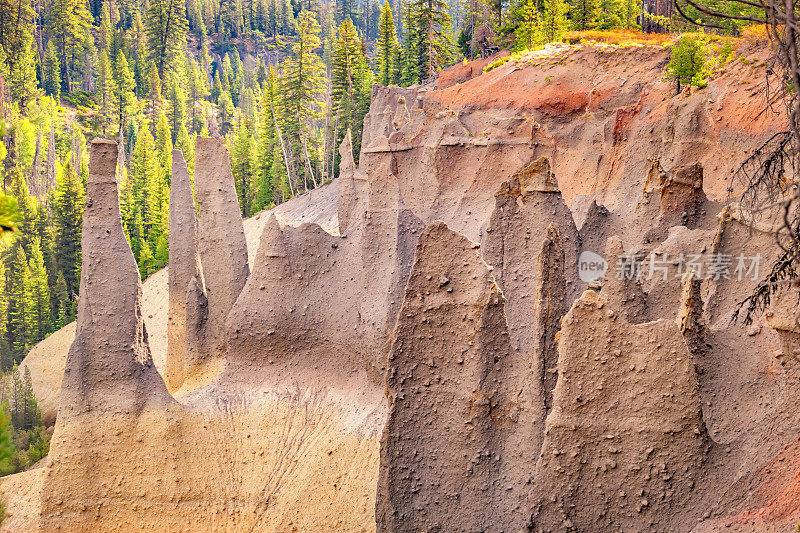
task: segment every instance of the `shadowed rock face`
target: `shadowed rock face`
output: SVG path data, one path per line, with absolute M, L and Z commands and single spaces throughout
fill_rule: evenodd
M 113 141 L 94 140 L 91 147 L 82 237 L 82 268 L 76 339 L 68 355 L 60 402 L 59 421 L 88 411 L 137 412 L 151 405 L 163 406 L 173 402 L 152 362 L 141 312 L 141 287 L 138 269 L 122 228 L 116 179 L 117 145 Z
M 248 254 L 240 210 L 233 180 L 228 152 L 218 139 L 198 137 L 196 141 L 195 190 L 199 211 L 197 248 L 200 258 L 203 275 L 203 286 L 208 303 L 207 319 L 203 325 L 205 343 L 199 350 L 206 357 L 217 357 L 223 353 L 225 345 L 225 320 L 246 282 L 249 274 Z
M 538 261 L 547 228 L 553 222 L 557 223 L 560 245 L 563 250 L 562 270 L 569 272 L 569 280 L 577 280 L 577 261 L 580 238 L 569 209 L 564 202 L 550 169 L 547 159 L 542 158 L 528 165 L 511 180 L 501 186 L 495 197 L 495 208 L 486 231 L 482 249 L 486 262 L 494 267 L 493 273 L 508 301 L 506 308 L 513 348 L 524 352 L 532 348 L 536 334 L 533 322 L 539 266 Z M 564 287 L 561 297 L 568 301 L 578 288 L 573 283 Z
M 197 215 L 189 174 L 183 154 L 180 150 L 173 150 L 172 174 L 170 197 L 170 214 L 168 287 L 169 297 L 168 338 L 168 350 L 165 367 L 165 381 L 170 390 L 177 390 L 184 381 L 185 357 L 187 346 L 187 295 L 187 290 L 192 279 L 200 276 L 196 243 Z M 198 326 L 196 321 L 192 326 L 193 330 Z
M 354 161 L 352 143 L 352 134 L 349 128 L 339 148 L 341 158 L 338 181 L 339 185 L 338 218 L 340 234 L 346 234 L 349 227 L 354 221 L 353 216 L 363 214 L 363 202 L 368 198 L 367 183 L 367 176 L 357 168 Z
M 691 498 L 692 488 L 703 476 L 701 469 L 708 447 L 702 419 L 695 365 L 675 320 L 665 320 L 632 326 L 606 299 L 592 291 L 586 291 L 564 318 L 559 340 L 558 380 L 553 397 L 553 407 L 546 420 L 545 438 L 534 479 L 532 504 L 534 531 L 554 529 L 582 531 L 641 530 L 643 523 L 656 530 L 668 530 L 669 515 L 679 509 Z
M 66 524 L 75 530 L 88 530 L 97 518 L 86 509 L 102 501 L 101 491 L 94 488 L 108 482 L 104 497 L 108 497 L 114 470 L 108 466 L 119 461 L 113 427 L 134 427 L 137 419 L 155 411 L 176 409 L 177 404 L 169 394 L 151 359 L 141 312 L 141 291 L 139 271 L 122 229 L 116 178 L 117 146 L 115 142 L 96 140 L 91 145 L 85 212 L 83 220 L 81 284 L 76 337 L 69 351 L 61 392 L 59 413 L 50 451 L 50 464 L 42 498 L 42 531 L 51 531 Z M 146 461 L 149 452 L 144 452 L 141 459 Z M 99 515 L 101 503 L 95 508 Z
M 504 311 L 505 301 L 481 257 L 476 244 L 436 222 L 421 234 L 388 360 L 387 383 L 391 411 L 382 439 L 376 515 L 378 531 L 517 531 L 526 522 L 520 504 L 526 473 L 522 465 L 524 456 L 535 454 L 534 443 L 518 438 L 519 432 L 536 432 L 534 428 L 519 421 L 530 418 L 525 410 L 536 402 L 523 397 L 527 389 L 522 382 L 530 375 L 528 363 L 512 353 Z
M 643 258 L 636 254 L 626 254 L 621 239 L 617 236 L 612 236 L 606 241 L 605 259 L 608 266 L 602 285 L 602 297 L 607 300 L 612 308 L 618 310 L 626 320 L 632 323 L 640 323 L 647 321 L 647 311 L 646 296 L 642 288 L 640 281 L 643 265 Z

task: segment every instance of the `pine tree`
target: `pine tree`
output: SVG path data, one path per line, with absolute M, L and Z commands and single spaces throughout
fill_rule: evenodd
M 447 3 L 443 0 L 413 0 L 410 6 L 414 17 L 413 25 L 409 30 L 412 35 L 412 43 L 415 47 L 413 51 L 413 60 L 419 76 L 418 82 L 424 80 L 436 74 L 447 62 L 450 56 L 452 46 L 449 35 L 452 23 L 448 11 Z
M 187 24 L 185 17 L 185 8 L 183 0 L 150 0 L 145 23 L 149 54 L 149 58 L 155 66 L 159 79 L 163 80 L 167 70 L 171 69 L 173 63 L 183 49 L 185 41 L 185 35 Z
M 0 0 L 0 74 L 11 86 L 11 91 L 20 94 L 28 93 L 32 83 L 35 90 L 35 72 L 31 78 L 26 78 L 22 73 L 31 74 L 32 46 L 33 23 L 34 13 L 30 2 L 25 2 L 9 0 Z M 17 79 L 13 82 L 9 79 L 12 75 Z M 14 88 L 14 84 L 21 84 L 18 88 Z
M 83 0 L 54 0 L 50 6 L 48 19 L 49 23 L 48 32 L 55 42 L 61 69 L 62 92 L 72 92 L 72 81 L 71 72 L 75 65 L 76 59 L 82 57 L 87 45 L 86 35 L 91 23 L 91 16 Z
M 219 98 L 219 120 L 220 132 L 224 137 L 232 129 L 235 110 L 230 94 L 228 90 L 223 89 Z
M 314 52 L 322 44 L 319 37 L 320 27 L 313 13 L 306 11 L 301 11 L 298 21 L 298 40 L 292 47 L 294 55 L 286 58 L 283 63 L 284 78 L 282 80 L 283 106 L 283 116 L 286 126 L 287 134 L 292 140 L 293 158 L 302 161 L 305 188 L 308 188 L 308 177 L 316 186 L 316 181 L 311 160 L 313 149 L 309 141 L 309 130 L 310 122 L 322 116 L 323 103 L 321 98 L 325 88 L 324 67 L 320 57 Z
M 137 102 L 134 91 L 135 85 L 135 81 L 132 73 L 129 68 L 127 60 L 124 53 L 121 50 L 117 55 L 115 62 L 113 74 L 113 99 L 116 117 L 119 124 L 120 130 L 124 130 L 125 126 L 126 118 L 135 112 Z
M 542 20 L 539 14 L 535 0 L 527 0 L 521 7 L 521 13 L 522 17 L 515 33 L 516 39 L 516 44 L 515 48 L 519 51 L 532 49 L 544 43 L 545 39 Z
M 29 271 L 31 308 L 30 327 L 27 332 L 29 346 L 33 346 L 48 335 L 51 331 L 51 321 L 50 292 L 44 260 L 40 247 L 40 242 L 39 238 L 34 238 L 31 244 L 31 252 L 28 263 Z
M 570 11 L 573 29 L 580 31 L 584 31 L 593 29 L 597 26 L 597 22 L 600 15 L 600 0 L 572 0 Z
M 98 64 L 96 74 L 96 80 L 95 91 L 99 106 L 98 114 L 102 127 L 103 134 L 105 132 L 105 127 L 112 117 L 114 104 L 113 101 L 114 83 L 111 64 L 106 50 L 101 50 L 98 55 Z
M 31 430 L 41 425 L 41 413 L 34 392 L 31 375 L 29 368 L 25 366 L 22 379 L 23 401 L 23 407 L 22 411 L 23 417 L 23 430 Z
M 5 74 L 11 100 L 17 102 L 22 112 L 26 110 L 28 102 L 37 95 L 37 81 L 36 54 L 32 34 L 26 33 L 23 37 L 23 48 L 7 73 L 0 72 L 0 75 Z
M 173 75 L 169 88 L 168 101 L 169 99 L 169 124 L 172 141 L 176 141 L 181 128 L 184 128 L 186 123 L 186 93 L 181 85 L 181 81 L 179 77 Z
M 253 214 L 252 209 L 253 200 L 252 189 L 256 150 L 254 140 L 250 128 L 250 121 L 240 116 L 231 148 L 232 171 L 242 216 L 248 218 Z
M 561 41 L 568 25 L 566 14 L 569 8 L 564 0 L 544 0 L 544 12 L 542 20 L 542 34 L 545 42 L 550 42 Z
M 57 311 L 56 330 L 66 325 L 66 323 L 74 317 L 75 308 L 73 299 L 69 293 L 66 284 L 63 274 L 60 270 L 57 274 L 54 296 L 57 302 Z
M 82 181 L 75 172 L 70 161 L 67 161 L 57 179 L 57 188 L 55 192 L 55 200 L 52 204 L 55 240 L 54 245 L 57 268 L 63 275 L 69 295 L 77 295 L 79 290 L 81 259 L 81 240 L 83 209 L 85 192 Z
M 266 80 L 259 105 L 260 109 L 259 124 L 260 128 L 258 142 L 257 192 L 254 207 L 256 213 L 272 203 L 278 204 L 277 190 L 274 186 L 273 165 L 274 156 L 276 149 L 280 152 L 279 140 L 277 135 L 278 119 L 275 112 L 278 108 L 277 98 L 278 84 L 277 75 L 274 67 L 270 67 L 269 73 Z
M 398 49 L 399 45 L 397 40 L 391 6 L 387 0 L 384 4 L 381 10 L 378 32 L 378 39 L 376 44 L 378 60 L 378 82 L 384 86 L 399 82 L 395 77 L 396 70 L 396 64 L 399 60 L 398 55 Z
M 43 83 L 43 88 L 46 94 L 52 96 L 58 101 L 60 97 L 61 90 L 60 65 L 52 39 L 47 43 L 44 60 L 43 69 L 44 76 Z
M 26 255 L 21 243 L 17 243 L 9 255 L 6 280 L 8 289 L 9 299 L 8 314 L 6 331 L 13 362 L 19 362 L 26 355 L 29 345 L 29 331 L 32 327 L 32 305 L 30 272 Z
M 373 77 L 363 53 L 363 48 L 352 22 L 347 18 L 340 26 L 334 52 L 331 83 L 332 93 L 333 111 L 337 116 L 339 136 L 335 141 L 337 146 L 347 130 L 351 129 L 354 133 L 354 152 L 358 153 L 360 149 L 361 138 L 360 134 L 363 121 L 369 106 Z

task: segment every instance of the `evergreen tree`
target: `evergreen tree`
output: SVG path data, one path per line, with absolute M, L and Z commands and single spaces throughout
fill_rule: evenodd
M 600 14 L 600 0 L 572 0 L 570 11 L 573 29 L 580 31 L 584 31 L 594 29 L 597 25 Z
M 164 80 L 166 71 L 170 69 L 174 61 L 179 55 L 183 49 L 185 41 L 185 35 L 187 24 L 185 17 L 185 8 L 183 0 L 150 0 L 145 23 L 147 40 L 149 52 L 149 58 L 155 66 L 159 79 Z
M 124 53 L 120 51 L 117 55 L 115 62 L 113 74 L 113 99 L 116 117 L 119 124 L 120 130 L 124 130 L 126 118 L 135 112 L 137 101 L 134 93 L 135 81 L 132 73 L 130 70 Z
M 382 85 L 386 86 L 398 82 L 395 76 L 397 70 L 396 65 L 398 61 L 398 45 L 391 6 L 387 0 L 382 7 L 380 17 L 378 28 L 378 39 L 376 44 L 378 60 L 378 82 Z
M 250 128 L 249 119 L 240 116 L 231 148 L 232 171 L 242 216 L 248 219 L 252 214 L 253 196 L 252 192 L 253 173 L 256 162 L 256 146 Z
M 172 142 L 176 141 L 180 130 L 185 127 L 186 121 L 186 94 L 184 90 L 181 86 L 181 81 L 177 76 L 173 76 L 169 88 L 169 93 L 168 97 L 169 103 L 169 124 Z
M 224 137 L 232 129 L 235 110 L 230 94 L 228 90 L 223 89 L 219 98 L 219 120 L 220 132 Z
M 11 364 L 21 361 L 25 356 L 30 345 L 28 333 L 32 326 L 32 308 L 33 304 L 31 296 L 32 287 L 30 277 L 30 272 L 26 255 L 21 243 L 17 243 L 9 255 L 7 266 L 7 288 L 9 296 L 8 316 L 6 330 L 7 337 L 12 359 Z
M 340 26 L 333 59 L 331 84 L 332 90 L 333 112 L 336 114 L 340 135 L 335 144 L 338 145 L 345 132 L 350 128 L 354 133 L 354 153 L 359 153 L 361 138 L 360 133 L 364 117 L 368 111 L 373 77 L 363 53 L 363 48 L 352 22 L 347 18 Z
M 0 0 L 0 74 L 11 86 L 11 91 L 21 95 L 28 93 L 32 83 L 35 90 L 35 72 L 30 72 L 32 56 L 32 44 L 33 24 L 34 12 L 29 1 Z M 14 84 L 23 84 L 15 89 Z M 23 73 L 32 76 L 27 79 Z M 15 81 L 9 80 L 13 76 Z
M 521 12 L 522 17 L 515 33 L 516 39 L 516 49 L 519 51 L 532 49 L 544 43 L 545 37 L 543 30 L 543 23 L 538 11 L 535 0 L 527 0 L 522 6 Z
M 313 147 L 309 146 L 309 128 L 311 121 L 322 117 L 323 103 L 321 99 L 325 88 L 324 75 L 324 66 L 320 57 L 313 51 L 320 47 L 321 42 L 319 37 L 320 27 L 314 15 L 307 11 L 301 11 L 298 21 L 298 40 L 292 47 L 294 55 L 286 58 L 283 63 L 284 78 L 282 79 L 283 107 L 283 114 L 288 137 L 292 138 L 293 158 L 302 162 L 305 188 L 308 188 L 308 178 L 316 184 L 312 160 Z
M 102 128 L 104 134 L 108 123 L 112 115 L 113 102 L 114 82 L 110 61 L 106 50 L 101 50 L 98 56 L 98 65 L 96 75 L 96 82 L 95 89 L 99 107 L 98 114 Z
M 60 77 L 62 82 L 62 92 L 72 92 L 72 77 L 71 72 L 75 65 L 76 59 L 81 58 L 87 47 L 87 31 L 90 26 L 91 16 L 86 7 L 84 0 L 54 0 L 50 5 L 48 18 L 49 22 L 48 32 L 55 41 L 61 69 Z
M 43 83 L 43 88 L 46 94 L 52 96 L 58 101 L 60 97 L 61 88 L 60 65 L 56 51 L 52 40 L 47 43 L 44 60 L 43 69 L 44 76 Z
M 81 241 L 83 208 L 85 193 L 82 181 L 75 172 L 71 162 L 67 161 L 58 177 L 54 202 L 52 202 L 54 230 L 55 237 L 54 244 L 57 268 L 63 274 L 68 293 L 71 297 L 78 294 L 80 278 L 81 258 Z
M 31 252 L 28 264 L 29 270 L 31 307 L 30 326 L 27 332 L 28 342 L 31 347 L 51 333 L 51 321 L 50 292 L 44 260 L 40 247 L 40 242 L 39 238 L 34 238 L 31 244 Z
M 409 30 L 413 47 L 413 60 L 415 69 L 418 74 L 418 81 L 424 80 L 434 75 L 445 66 L 450 56 L 451 43 L 450 38 L 451 21 L 448 11 L 448 6 L 444 0 L 413 0 L 410 7 L 414 17 L 412 26 Z
M 37 81 L 36 54 L 32 35 L 26 32 L 23 38 L 23 48 L 9 70 L 5 75 L 9 89 L 9 93 L 11 100 L 17 102 L 21 110 L 25 111 L 30 100 L 36 96 L 37 92 Z
M 545 42 L 553 42 L 562 40 L 563 36 L 567 29 L 568 25 L 566 14 L 569 8 L 564 0 L 544 0 L 544 12 L 542 20 L 542 35 Z

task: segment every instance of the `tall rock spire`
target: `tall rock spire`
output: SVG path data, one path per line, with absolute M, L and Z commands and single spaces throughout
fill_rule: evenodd
M 205 294 L 208 307 L 207 317 L 203 325 L 205 342 L 199 351 L 205 357 L 217 357 L 225 351 L 225 322 L 229 312 L 244 287 L 249 275 L 248 250 L 228 152 L 219 139 L 198 137 L 196 141 L 195 190 L 199 208 L 197 248 L 202 267 Z
M 200 276 L 196 243 L 197 215 L 188 169 L 183 154 L 180 150 L 173 150 L 172 178 L 170 196 L 169 267 L 168 271 L 169 299 L 168 334 L 168 349 L 165 366 L 165 380 L 169 390 L 177 390 L 183 382 L 187 338 L 186 333 L 187 324 L 186 315 L 187 290 L 192 279 Z

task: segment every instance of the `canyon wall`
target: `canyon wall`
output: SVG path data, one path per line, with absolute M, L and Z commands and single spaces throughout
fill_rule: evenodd
M 340 148 L 342 173 L 336 181 L 247 221 L 241 221 L 227 152 L 218 139 L 197 138 L 197 215 L 182 154 L 173 154 L 169 275 L 157 274 L 142 287 L 119 221 L 114 142 L 93 142 L 84 226 L 84 264 L 77 331 L 65 362 L 52 452 L 43 468 L 3 482 L 15 530 L 109 531 L 137 527 L 158 531 L 225 530 L 420 531 L 521 531 L 713 530 L 756 522 L 764 531 L 791 523 L 795 467 L 772 471 L 780 457 L 792 457 L 797 425 L 789 403 L 797 393 L 793 293 L 776 300 L 765 318 L 746 328 L 730 319 L 760 278 L 736 262 L 760 258 L 763 275 L 780 252 L 769 232 L 747 227 L 740 205 L 725 202 L 730 172 L 778 126 L 781 116 L 763 112 L 737 80 L 751 75 L 762 49 L 743 50 L 752 60 L 729 65 L 703 90 L 674 96 L 659 74 L 669 51 L 654 47 L 563 46 L 525 55 L 485 74 L 452 86 L 374 87 L 357 165 L 348 132 Z M 45 367 L 46 342 L 26 360 L 41 391 Z M 607 268 L 587 279 L 582 252 Z M 148 298 L 147 286 L 169 287 Z

